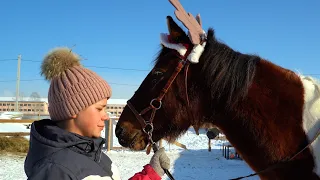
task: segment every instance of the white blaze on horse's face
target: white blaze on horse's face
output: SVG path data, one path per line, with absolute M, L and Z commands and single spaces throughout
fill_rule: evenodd
M 311 152 L 313 153 L 315 165 L 315 169 L 314 170 L 316 174 L 320 176 L 320 136 L 317 137 L 314 142 L 313 140 L 316 136 L 320 127 L 320 84 L 311 78 L 301 77 L 302 82 L 304 87 L 304 99 L 305 101 L 303 113 L 303 127 L 307 135 L 309 141 L 312 141 L 311 148 Z

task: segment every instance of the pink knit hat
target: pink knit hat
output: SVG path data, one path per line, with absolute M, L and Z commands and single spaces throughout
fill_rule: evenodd
M 48 94 L 49 112 L 50 116 L 53 121 L 66 120 L 77 114 L 82 110 L 91 105 L 103 99 L 110 97 L 112 92 L 111 88 L 105 80 L 94 72 L 81 66 L 79 56 L 71 51 L 71 49 L 65 48 L 58 48 L 53 50 L 45 56 L 41 66 L 41 75 L 45 75 L 45 79 L 51 81 Z

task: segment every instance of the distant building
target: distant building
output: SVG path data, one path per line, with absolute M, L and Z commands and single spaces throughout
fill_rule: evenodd
M 18 101 L 18 107 L 19 107 L 18 111 L 23 113 L 25 115 L 48 115 L 48 104 L 46 99 L 42 98 L 36 101 L 35 100 L 31 100 L 31 98 L 24 98 L 24 100 L 22 101 Z M 11 97 L 0 97 L 0 112 L 11 112 L 15 111 L 15 105 L 16 103 L 15 98 Z
M 31 115 L 35 116 L 36 115 L 45 116 L 49 115 L 48 109 L 49 105 L 48 100 L 47 98 L 39 98 L 36 102 L 33 98 L 24 97 L 22 100 L 18 101 L 19 110 L 21 113 L 22 111 L 24 115 Z M 107 108 L 107 112 L 113 116 L 118 117 L 119 117 L 122 112 L 124 107 L 125 107 L 127 100 L 128 99 L 109 99 L 108 101 Z M 0 112 L 11 112 L 15 111 L 15 106 L 16 100 L 15 102 L 15 97 L 0 97 Z
M 127 99 L 109 99 L 107 103 L 107 112 L 109 112 L 112 116 L 119 117 L 121 114 L 127 102 Z

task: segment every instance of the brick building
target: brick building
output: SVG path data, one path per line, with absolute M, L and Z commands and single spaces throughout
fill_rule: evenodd
M 40 98 L 36 100 L 29 98 L 26 97 L 19 101 L 18 100 L 19 111 L 21 112 L 25 115 L 34 115 L 32 116 L 38 115 L 45 116 L 49 115 L 48 108 L 49 107 L 48 100 L 47 98 Z M 127 100 L 125 99 L 109 99 L 108 101 L 107 108 L 107 112 L 109 112 L 112 116 L 119 117 L 122 112 L 123 109 L 126 104 Z M 15 106 L 16 100 L 15 102 L 15 97 L 0 97 L 0 112 L 14 112 L 15 110 Z

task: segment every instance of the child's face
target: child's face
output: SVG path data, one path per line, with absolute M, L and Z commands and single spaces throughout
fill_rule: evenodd
M 94 104 L 79 112 L 79 113 L 76 117 L 74 122 L 80 134 L 80 135 L 89 137 L 93 138 L 97 138 L 101 136 L 101 132 L 104 128 L 105 124 L 104 122 L 105 120 L 109 120 L 109 116 L 106 112 L 107 99 L 104 99 Z

